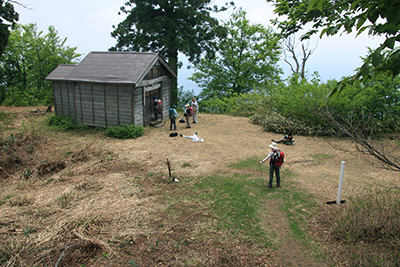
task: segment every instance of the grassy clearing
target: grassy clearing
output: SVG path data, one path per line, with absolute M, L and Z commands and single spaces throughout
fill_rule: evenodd
M 257 243 L 265 248 L 276 249 L 279 245 L 273 240 L 276 236 L 275 230 L 265 225 L 266 222 L 261 219 L 263 213 L 269 213 L 268 205 L 264 204 L 272 200 L 276 203 L 280 203 L 279 208 L 287 217 L 291 230 L 288 235 L 298 239 L 304 244 L 310 241 L 306 231 L 307 227 L 307 220 L 312 215 L 312 211 L 317 206 L 311 196 L 293 186 L 290 182 L 290 177 L 294 175 L 289 169 L 283 169 L 282 176 L 284 188 L 276 189 L 278 188 L 268 189 L 265 187 L 267 176 L 264 169 L 263 182 L 259 174 L 258 158 L 256 156 L 231 165 L 230 167 L 239 170 L 249 170 L 252 174 L 243 174 L 235 173 L 227 175 L 216 175 L 192 179 L 181 188 L 179 193 L 175 191 L 168 198 L 171 207 L 168 212 L 175 213 L 174 207 L 177 203 L 184 202 L 196 203 L 202 207 L 201 210 L 206 210 L 215 221 L 214 228 L 225 233 L 227 239 L 232 238 L 239 238 L 248 243 Z
M 268 189 L 264 187 L 268 178 L 266 166 L 262 177 L 258 163 L 259 157 L 252 157 L 231 165 L 231 171 L 203 177 L 180 177 L 180 183 L 170 183 L 167 174 L 148 172 L 148 166 L 119 159 L 115 152 L 102 150 L 103 135 L 90 131 L 65 133 L 48 128 L 39 121 L 29 119 L 12 139 L 7 139 L 15 129 L 8 128 L 4 139 L 0 161 L 2 165 L 1 180 L 4 191 L 0 192 L 1 223 L 0 256 L 0 265 L 11 266 L 39 266 L 43 262 L 52 267 L 65 250 L 63 264 L 73 266 L 116 266 L 120 265 L 139 266 L 261 266 L 267 264 L 284 267 L 281 260 L 276 258 L 276 253 L 286 240 L 277 239 L 278 233 L 273 221 L 283 213 L 283 223 L 288 224 L 288 231 L 284 233 L 284 239 L 293 239 L 309 251 L 320 252 L 313 244 L 326 240 L 322 247 L 327 251 L 326 255 L 346 266 L 399 266 L 399 192 L 395 190 L 372 192 L 339 207 L 336 212 L 323 210 L 313 197 L 295 186 L 291 181 L 297 175 L 285 166 L 282 170 L 282 188 Z M 320 240 L 313 240 L 309 235 L 313 230 L 326 233 Z M 322 164 L 329 159 L 329 155 L 314 155 L 314 160 Z M 320 222 L 320 228 L 309 228 L 310 219 Z M 182 167 L 191 167 L 190 163 L 182 161 Z M 338 251 L 333 257 L 327 252 Z M 67 245 L 73 246 L 66 252 Z

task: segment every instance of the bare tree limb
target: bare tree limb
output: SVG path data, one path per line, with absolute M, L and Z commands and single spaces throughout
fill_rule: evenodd
M 290 67 L 293 74 L 294 74 L 300 75 L 301 79 L 305 79 L 306 77 L 307 70 L 306 69 L 306 64 L 309 58 L 314 52 L 317 47 L 317 44 L 314 49 L 309 49 L 309 42 L 307 42 L 307 44 L 302 43 L 301 48 L 301 52 L 302 54 L 300 59 L 298 55 L 297 56 L 296 50 L 297 46 L 296 44 L 295 35 L 292 35 L 287 38 L 283 44 L 285 48 L 283 51 L 284 53 L 284 62 L 286 62 Z M 291 59 L 294 61 L 294 65 L 288 60 L 287 52 L 291 55 Z
M 358 124 L 351 113 L 347 118 L 340 117 L 342 122 L 340 122 L 335 118 L 339 116 L 331 113 L 326 106 L 323 112 L 326 117 L 340 132 L 349 137 L 356 143 L 356 148 L 358 152 L 362 155 L 366 155 L 371 156 L 376 159 L 381 163 L 383 168 L 395 171 L 400 171 L 400 159 L 396 156 L 387 151 L 388 146 L 381 141 L 379 146 L 378 141 L 374 141 L 374 133 L 375 127 L 372 115 L 370 114 L 361 113 L 362 123 L 358 122 Z M 391 148 L 396 150 L 396 145 Z M 397 148 L 398 150 L 398 143 Z
M 10 0 L 6 1 L 14 4 L 17 5 L 18 5 L 26 9 L 31 10 L 35 10 L 35 8 L 30 8 L 27 6 L 26 5 L 14 0 Z

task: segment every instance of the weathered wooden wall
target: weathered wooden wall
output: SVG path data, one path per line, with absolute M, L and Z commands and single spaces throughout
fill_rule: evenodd
M 152 95 L 157 95 L 158 98 L 162 99 L 163 105 L 159 118 L 162 119 L 168 118 L 168 110 L 170 106 L 170 91 L 171 81 L 165 76 L 159 78 L 143 81 L 142 85 L 134 88 L 130 85 L 122 84 L 109 84 L 82 82 L 76 82 L 54 81 L 53 86 L 55 113 L 59 116 L 70 116 L 75 119 L 77 124 L 84 125 L 102 127 L 110 127 L 135 124 L 137 126 L 147 126 L 154 118 L 153 111 L 151 103 Z
M 134 110 L 135 104 L 133 90 L 130 85 L 121 85 L 107 84 L 58 82 L 53 82 L 54 101 L 55 111 L 58 116 L 70 116 L 75 119 L 76 123 L 82 125 L 105 127 L 109 127 L 121 125 L 130 125 L 134 123 L 137 126 L 143 126 L 143 112 Z M 139 102 L 137 108 L 143 107 Z M 137 118 L 137 124 L 135 120 Z

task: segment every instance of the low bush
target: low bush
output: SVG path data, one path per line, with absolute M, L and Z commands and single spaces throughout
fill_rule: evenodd
M 53 115 L 55 116 L 50 116 L 48 119 L 48 125 L 54 126 L 56 128 L 64 131 L 79 130 L 84 130 L 89 129 L 89 126 L 81 125 L 76 124 L 74 119 L 72 117 L 68 116 L 64 117 L 63 116 L 59 116 Z
M 331 234 L 334 242 L 338 241 L 346 246 L 341 256 L 345 260 L 349 262 L 350 266 L 399 266 L 400 262 L 400 197 L 399 190 L 391 190 L 377 189 L 350 200 L 349 204 L 343 212 L 339 213 L 332 219 Z
M 243 93 L 231 93 L 226 96 L 215 96 L 215 97 L 206 99 L 201 102 L 200 111 L 213 114 L 224 114 L 233 116 L 237 116 L 248 117 L 253 115 L 257 113 L 262 113 L 269 100 L 269 98 L 265 90 L 256 90 L 255 92 Z
M 111 127 L 106 129 L 105 132 L 107 136 L 116 138 L 121 139 L 132 139 L 137 138 L 143 135 L 144 133 L 144 127 L 138 126 L 140 127 L 136 127 L 136 126 L 132 124 L 133 125 L 124 125 L 115 127 Z
M 262 125 L 264 131 L 286 134 L 290 132 L 297 135 L 305 135 L 326 136 L 330 136 L 339 134 L 334 128 L 330 127 L 325 127 L 318 125 L 312 125 L 294 118 L 289 118 L 284 116 L 279 113 L 273 111 L 265 114 L 261 115 L 257 113 L 250 117 L 250 118 L 254 124 Z
M 333 229 L 333 234 L 337 239 L 349 242 L 363 241 L 366 242 L 372 242 L 384 240 L 393 242 L 400 246 L 400 195 L 398 191 L 384 190 L 376 189 L 378 190 L 373 190 L 361 196 L 351 200 L 350 204 L 341 216 L 335 221 Z

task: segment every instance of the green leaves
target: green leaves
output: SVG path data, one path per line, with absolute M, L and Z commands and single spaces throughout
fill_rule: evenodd
M 19 14 L 14 10 L 14 6 L 12 5 L 12 1 L 5 1 L 1 0 L 0 3 L 0 58 L 4 52 L 5 48 L 7 45 L 10 34 L 9 29 L 10 31 L 10 24 L 12 28 L 13 27 L 14 27 L 19 18 Z M 6 23 L 2 23 L 5 19 Z
M 375 53 L 368 58 L 368 63 L 361 66 L 357 74 L 349 78 L 349 82 L 360 82 L 367 83 L 372 79 L 384 75 L 389 75 L 396 76 L 400 71 L 400 65 L 395 61 L 398 57 L 399 50 L 396 46 L 396 42 L 400 42 L 400 0 L 386 1 L 388 0 L 378 0 L 374 1 L 366 0 L 344 0 L 340 1 L 320 0 L 296 0 L 290 1 L 290 8 L 288 8 L 288 1 L 282 0 L 267 0 L 267 2 L 272 2 L 275 8 L 275 12 L 280 16 L 286 16 L 286 20 L 273 19 L 273 24 L 277 25 L 283 35 L 287 36 L 296 32 L 311 24 L 313 30 L 309 30 L 301 38 L 307 37 L 320 31 L 320 37 L 326 34 L 327 36 L 339 34 L 342 29 L 348 33 L 357 30 L 357 36 L 369 29 L 368 34 L 374 36 L 386 36 L 386 41 L 376 49 L 381 52 Z M 386 48 L 388 54 L 385 56 L 380 55 Z M 372 63 L 372 67 L 367 65 Z
M 58 32 L 52 25 L 48 29 L 48 33 L 44 34 L 42 31 L 38 31 L 36 24 L 31 23 L 27 25 L 16 25 L 15 31 L 12 31 L 9 40 L 9 44 L 4 53 L 0 68 L 0 70 L 3 74 L 3 79 L 0 83 L 0 90 L 4 90 L 6 94 L 3 104 L 18 106 L 23 106 L 30 105 L 34 106 L 39 104 L 46 105 L 51 104 L 53 100 L 53 93 L 51 83 L 44 80 L 59 64 L 70 64 L 75 62 L 81 55 L 76 53 L 76 47 L 65 46 L 66 38 L 62 39 L 58 36 Z
M 385 47 L 392 49 L 394 49 L 396 39 L 395 37 L 391 37 L 391 38 L 386 39 L 383 45 Z
M 187 0 L 165 1 L 141 0 L 130 0 L 125 3 L 125 7 L 121 7 L 122 12 L 128 15 L 117 27 L 113 26 L 115 30 L 110 35 L 118 40 L 115 47 L 111 47 L 110 50 L 157 51 L 162 57 L 166 58 L 169 64 L 177 74 L 179 64 L 178 57 L 178 51 L 188 57 L 189 62 L 198 63 L 202 55 L 206 54 L 207 56 L 212 57 L 215 52 L 215 38 L 226 36 L 225 32 L 219 25 L 219 21 L 215 18 L 211 17 L 210 12 L 221 12 L 227 10 L 233 3 L 227 3 L 221 9 L 217 6 L 209 7 L 210 0 Z M 178 97 L 176 80 L 173 80 L 172 89 L 172 99 L 175 104 Z
M 245 10 L 239 9 L 237 12 L 233 13 L 229 20 L 225 22 L 223 26 L 227 33 L 227 37 L 219 39 L 216 43 L 216 48 L 218 52 L 212 60 L 201 60 L 199 64 L 195 65 L 195 71 L 190 78 L 200 86 L 203 90 L 201 94 L 202 100 L 225 97 L 229 97 L 233 92 L 238 94 L 248 92 L 259 87 L 265 88 L 270 80 L 278 80 L 280 71 L 276 64 L 279 60 L 280 50 L 279 41 L 270 28 L 266 28 L 260 24 L 251 24 L 247 18 Z

